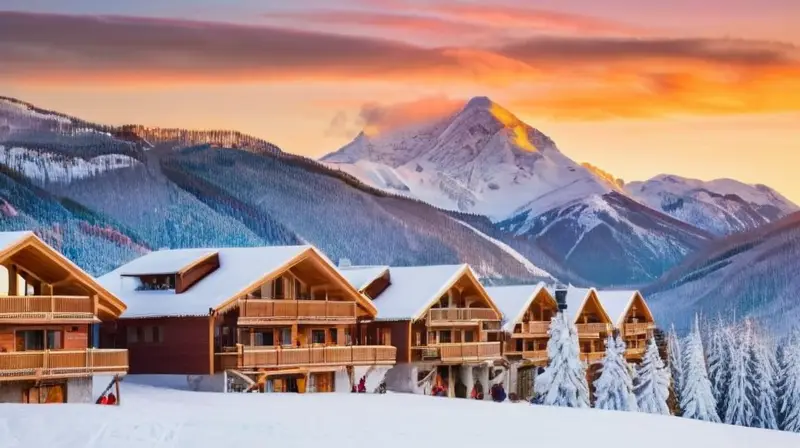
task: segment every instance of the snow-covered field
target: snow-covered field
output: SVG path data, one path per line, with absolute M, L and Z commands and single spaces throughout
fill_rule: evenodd
M 547 447 L 575 447 L 612 448 L 765 447 L 776 448 L 800 446 L 800 435 L 693 421 L 680 418 L 593 410 L 580 410 L 397 394 L 375 395 L 349 394 L 224 394 L 195 392 L 137 384 L 142 379 L 131 376 L 122 383 L 122 406 L 72 405 L 0 405 L 0 446 L 6 448 L 153 447 L 177 447 L 198 448 L 228 446 L 331 447 L 363 447 L 400 448 L 438 446 L 478 447 L 524 445 Z M 96 378 L 96 394 L 107 384 L 107 378 Z M 186 382 L 178 380 L 173 386 L 184 387 Z

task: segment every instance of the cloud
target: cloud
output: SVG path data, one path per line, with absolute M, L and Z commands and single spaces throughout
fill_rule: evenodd
M 454 99 L 444 96 L 430 96 L 410 101 L 391 104 L 382 104 L 373 102 L 364 104 L 360 108 L 359 121 L 367 133 L 378 132 L 403 126 L 426 122 L 435 117 L 439 117 L 454 113 L 462 108 L 466 104 L 464 99 Z
M 529 114 L 575 119 L 606 119 L 618 117 L 648 117 L 678 114 L 724 114 L 800 110 L 800 73 L 799 49 L 789 44 L 727 39 L 676 39 L 605 37 L 539 37 L 481 48 L 468 45 L 430 48 L 366 36 L 352 36 L 270 27 L 127 17 L 54 15 L 0 12 L 0 80 L 23 84 L 89 85 L 140 84 L 148 83 L 165 86 L 207 83 L 332 81 L 354 86 L 361 82 L 385 83 L 492 96 L 514 110 L 519 107 Z M 376 128 L 453 106 L 455 100 L 428 98 L 389 109 L 380 103 L 363 106 L 360 120 Z

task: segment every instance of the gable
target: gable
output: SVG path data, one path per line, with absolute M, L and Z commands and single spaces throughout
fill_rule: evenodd
M 421 314 L 415 318 L 419 318 L 423 315 L 435 305 L 447 297 L 451 300 L 455 299 L 471 308 L 475 308 L 474 304 L 478 303 L 495 311 L 497 320 L 501 320 L 503 314 L 497 305 L 491 298 L 486 290 L 478 280 L 471 269 L 467 265 L 463 265 L 464 267 L 440 289 L 423 309 Z
M 102 320 L 116 318 L 127 308 L 121 300 L 102 286 L 95 279 L 32 233 L 28 232 L 10 244 L 6 244 L 0 251 L 0 263 L 4 266 L 2 274 L 8 276 L 12 269 L 21 273 L 19 278 L 25 277 L 29 282 L 38 284 L 40 289 L 46 287 L 50 290 L 45 294 L 41 291 L 39 295 L 55 295 L 98 296 L 98 316 Z M 17 292 L 8 291 L 9 295 L 13 295 Z
M 636 291 L 631 301 L 630 306 L 626 309 L 625 313 L 622 317 L 623 322 L 634 313 L 639 318 L 641 322 L 653 323 L 655 320 L 653 315 L 649 307 L 640 292 Z
M 604 323 L 613 323 L 612 320 L 607 313 L 601 303 L 598 297 L 597 292 L 594 288 L 591 288 L 588 293 L 582 305 L 576 313 L 574 322 L 579 323 L 590 316 L 594 317 Z

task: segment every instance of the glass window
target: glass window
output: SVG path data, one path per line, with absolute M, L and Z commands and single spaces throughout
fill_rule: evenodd
M 452 335 L 450 330 L 444 330 L 439 332 L 439 343 L 451 343 L 452 341 Z
M 50 350 L 57 350 L 62 348 L 62 331 L 58 330 L 47 330 L 47 348 Z
M 293 341 L 291 339 L 291 328 L 282 328 L 280 331 L 280 344 L 283 345 L 292 345 Z
M 16 332 L 16 351 L 35 351 L 44 350 L 45 346 L 44 330 L 25 330 Z
M 274 280 L 273 285 L 273 298 L 277 299 L 281 299 L 284 298 L 284 284 L 283 279 L 284 278 L 280 277 Z
M 336 345 L 338 344 L 338 333 L 336 328 L 333 328 L 329 329 L 329 339 L 331 344 Z
M 158 343 L 159 343 L 163 342 L 163 331 L 162 327 L 158 326 L 154 326 L 153 329 L 153 342 Z
M 344 333 L 345 340 L 344 343 L 346 345 L 352 345 L 352 341 L 351 332 L 349 328 L 345 328 Z
M 472 331 L 465 331 L 464 334 L 464 342 L 470 343 L 468 342 L 474 342 L 474 332 Z
M 255 345 L 260 346 L 274 346 L 274 335 L 273 331 L 269 330 L 270 331 L 258 331 L 254 333 Z
M 323 330 L 312 330 L 311 336 L 312 342 L 312 344 L 324 344 L 325 342 L 325 331 Z

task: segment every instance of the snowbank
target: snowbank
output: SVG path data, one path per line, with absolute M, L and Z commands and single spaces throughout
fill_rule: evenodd
M 400 394 L 228 394 L 193 392 L 137 384 L 129 377 L 122 385 L 122 406 L 74 405 L 0 405 L 0 443 L 4 448 L 23 447 L 71 448 L 80 447 L 178 447 L 197 448 L 227 446 L 279 446 L 283 448 L 312 446 L 405 448 L 438 445 L 475 447 L 533 443 L 537 446 L 639 448 L 709 447 L 742 448 L 765 446 L 776 448 L 800 446 L 800 435 L 701 422 L 672 417 L 593 410 L 577 410 Z M 108 383 L 107 378 L 96 378 L 95 391 Z

